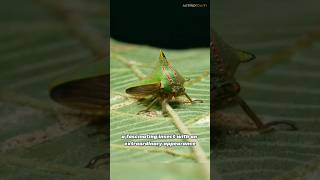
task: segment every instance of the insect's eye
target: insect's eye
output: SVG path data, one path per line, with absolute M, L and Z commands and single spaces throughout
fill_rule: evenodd
M 184 92 L 185 92 L 185 88 L 181 86 L 178 87 L 178 92 L 181 92 L 179 93 Z

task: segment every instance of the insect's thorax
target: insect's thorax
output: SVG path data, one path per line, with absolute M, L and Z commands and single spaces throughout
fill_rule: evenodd
M 222 63 L 222 61 L 220 61 L 214 58 L 213 64 L 215 68 L 214 67 L 214 72 L 212 73 L 212 77 L 211 81 L 212 85 L 213 98 L 216 108 L 220 108 L 225 106 L 232 102 L 234 97 L 240 92 L 240 86 L 236 80 L 231 76 L 228 74 L 224 72 L 227 71 L 223 65 L 217 63 Z
M 240 91 L 240 85 L 235 81 L 227 81 L 219 79 L 215 79 L 213 83 L 214 84 L 216 84 L 213 87 L 213 99 L 215 107 L 218 109 L 222 108 L 228 105 L 233 102 L 234 98 L 237 96 Z
M 240 62 L 233 62 L 236 58 L 228 46 L 221 40 L 215 36 L 211 45 L 212 50 L 211 58 L 213 59 L 211 62 L 211 79 L 213 96 L 212 96 L 214 103 L 215 107 L 219 109 L 230 104 L 240 91 L 240 85 L 236 81 L 234 77 L 234 73 Z
M 185 91 L 184 84 L 185 81 L 183 77 L 168 63 L 169 64 L 163 65 L 160 67 L 161 75 L 161 85 L 162 93 L 166 95 L 170 95 L 175 97 L 180 95 L 184 94 Z

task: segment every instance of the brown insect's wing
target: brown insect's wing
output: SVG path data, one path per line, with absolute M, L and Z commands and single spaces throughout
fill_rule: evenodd
M 160 88 L 160 83 L 156 83 L 152 84 L 149 84 L 137 86 L 126 89 L 126 93 L 131 95 L 138 96 L 143 96 L 152 95 L 159 92 Z
M 107 92 L 109 76 L 105 75 L 94 77 L 85 79 L 75 80 L 71 82 L 64 83 L 51 89 L 50 94 L 51 98 L 55 100 L 55 101 L 59 103 L 73 108 L 78 109 L 95 112 L 102 112 L 106 113 L 107 105 L 108 107 L 107 99 L 109 99 L 109 95 Z

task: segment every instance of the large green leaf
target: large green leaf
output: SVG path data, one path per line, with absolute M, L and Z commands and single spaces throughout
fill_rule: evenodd
M 190 147 L 177 147 L 169 148 L 147 147 L 127 147 L 123 145 L 124 141 L 121 136 L 127 134 L 180 134 L 179 130 L 175 127 L 171 117 L 165 117 L 161 115 L 161 106 L 157 106 L 152 110 L 156 113 L 151 117 L 144 115 L 136 115 L 141 110 L 147 107 L 145 104 L 140 103 L 129 97 L 125 93 L 125 89 L 138 79 L 134 72 L 138 71 L 144 74 L 150 73 L 158 61 L 159 53 L 159 48 L 123 43 L 113 40 L 111 42 L 111 59 L 110 63 L 111 103 L 110 136 L 111 148 L 111 177 L 124 177 L 121 173 L 117 176 L 118 168 L 129 162 L 137 162 L 142 163 L 143 170 L 157 174 L 151 177 L 158 179 L 179 177 L 181 179 L 188 179 L 196 177 L 201 179 L 201 174 L 195 170 L 197 166 Z M 210 132 L 209 128 L 210 108 L 209 50 L 210 48 L 198 48 L 200 49 L 178 50 L 164 50 L 168 59 L 179 72 L 184 76 L 190 78 L 193 83 L 186 87 L 187 93 L 194 99 L 202 99 L 204 103 L 191 104 L 187 103 L 172 105 L 174 110 L 190 130 L 193 135 L 199 135 L 198 141 L 206 153 L 209 159 L 210 145 Z M 159 168 L 157 171 L 152 164 L 160 167 L 169 165 L 176 166 L 177 173 L 172 173 L 170 168 Z M 186 169 L 180 172 L 181 166 L 189 169 L 187 173 L 183 173 Z M 142 179 L 149 179 L 147 175 Z M 167 140 L 170 141 L 180 141 L 178 140 Z M 187 99 L 181 99 L 183 102 Z M 150 165 L 145 163 L 151 163 Z
M 274 132 L 252 136 L 227 136 L 216 149 L 214 158 L 218 170 L 223 179 L 229 180 L 240 179 L 250 180 L 279 178 L 287 179 L 316 177 L 320 170 L 318 161 L 320 154 L 319 144 L 320 140 L 319 132 L 320 128 L 319 121 L 320 109 L 319 96 L 319 60 L 320 56 L 319 21 L 319 1 L 314 0 L 306 1 L 264 1 L 260 0 L 228 1 L 214 1 L 213 15 L 214 27 L 226 41 L 238 48 L 248 50 L 257 56 L 256 60 L 241 66 L 237 75 L 242 88 L 241 95 L 265 122 L 273 120 L 285 119 L 296 121 L 299 131 L 292 131 L 278 130 Z M 240 118 L 248 119 L 243 112 L 233 109 L 228 112 L 235 121 Z

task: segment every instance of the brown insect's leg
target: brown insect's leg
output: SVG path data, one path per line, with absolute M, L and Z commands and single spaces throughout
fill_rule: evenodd
M 201 100 L 192 100 L 188 94 L 186 93 L 184 93 L 184 94 L 191 103 L 198 102 L 203 103 L 203 101 Z
M 89 163 L 84 167 L 88 168 L 92 168 L 91 169 L 95 167 L 96 163 L 100 160 L 104 159 L 108 159 L 108 153 L 104 153 L 104 154 L 97 156 L 90 160 Z
M 260 119 L 251 109 L 247 104 L 241 97 L 237 96 L 236 99 L 239 104 L 241 107 L 246 113 L 254 122 L 256 124 L 257 128 L 261 130 L 263 129 L 267 129 L 273 126 L 278 125 L 284 124 L 290 126 L 291 128 L 291 130 L 297 130 L 297 128 L 293 122 L 287 121 L 274 121 L 264 124 Z
M 163 115 L 167 115 L 168 113 L 166 106 L 166 105 L 168 101 L 167 99 L 163 99 L 162 104 L 161 102 L 162 110 Z
M 158 99 L 156 96 L 152 101 L 147 107 L 145 110 L 142 110 L 137 113 L 138 114 L 145 112 L 148 112 L 151 108 L 158 100 Z

